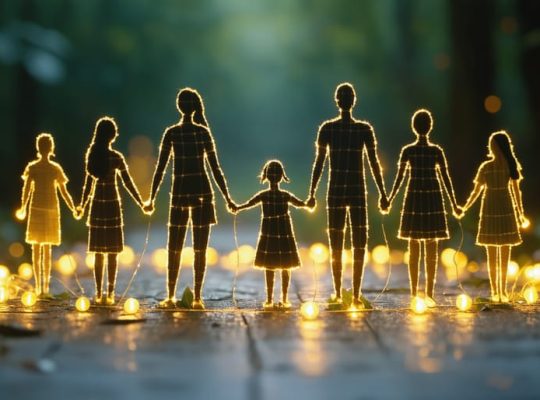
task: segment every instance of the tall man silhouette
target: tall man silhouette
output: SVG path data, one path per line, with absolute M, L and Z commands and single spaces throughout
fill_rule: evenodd
M 340 112 L 340 116 L 324 122 L 319 128 L 316 146 L 316 155 L 313 167 L 308 207 L 316 207 L 315 194 L 328 156 L 329 160 L 329 177 L 327 197 L 328 234 L 331 251 L 331 260 L 334 289 L 333 299 L 339 304 L 342 300 L 342 255 L 344 244 L 344 236 L 348 221 L 351 237 L 353 261 L 353 304 L 360 305 L 360 301 L 364 262 L 368 236 L 367 207 L 366 200 L 367 194 L 364 175 L 364 155 L 367 155 L 371 171 L 379 192 L 379 209 L 386 209 L 388 204 L 382 173 L 382 169 L 377 155 L 376 140 L 372 126 L 367 122 L 354 119 L 351 113 L 357 99 L 353 86 L 348 83 L 341 83 L 335 91 L 335 100 Z

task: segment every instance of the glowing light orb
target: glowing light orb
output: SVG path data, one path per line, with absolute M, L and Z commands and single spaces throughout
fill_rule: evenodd
M 95 253 L 87 253 L 86 257 L 85 258 L 85 262 L 86 266 L 90 269 L 94 269 L 95 261 Z
M 192 267 L 194 263 L 194 258 L 195 256 L 193 247 L 187 246 L 182 249 L 181 258 L 181 266 L 186 267 Z
M 416 296 L 411 301 L 410 307 L 413 312 L 417 314 L 421 314 L 425 313 L 428 307 L 424 299 L 420 297 Z
M 471 309 L 473 303 L 471 297 L 466 294 L 461 294 L 457 296 L 456 301 L 456 307 L 461 311 L 467 311 Z
M 207 247 L 206 254 L 206 261 L 208 266 L 212 266 L 216 265 L 219 259 L 219 254 L 216 249 L 215 249 L 211 247 Z
M 0 265 L 0 282 L 8 279 L 10 275 L 10 272 L 7 266 L 3 265 Z
M 35 293 L 30 291 L 27 291 L 22 294 L 21 299 L 21 303 L 26 307 L 31 307 L 35 305 L 37 301 L 37 297 Z
M 523 296 L 527 304 L 533 304 L 537 302 L 538 300 L 538 293 L 535 287 L 533 286 L 528 286 L 523 292 Z
M 507 274 L 507 278 L 510 279 L 514 279 L 517 277 L 520 268 L 518 263 L 514 261 L 510 261 L 508 265 Z
M 0 285 L 0 303 L 4 303 L 8 301 L 9 299 L 9 291 L 8 287 L 4 285 Z
M 321 243 L 314 243 L 314 244 L 310 246 L 309 252 L 309 256 L 314 263 L 322 264 L 323 263 L 327 262 L 329 258 L 329 251 L 327 247 L 323 244 Z
M 118 258 L 119 264 L 125 266 L 129 266 L 133 264 L 135 260 L 135 255 L 134 251 L 131 247 L 126 245 L 123 250 L 119 254 Z
M 523 218 L 523 220 L 521 224 L 521 228 L 523 229 L 527 229 L 529 228 L 531 224 L 529 219 L 525 218 Z
M 390 253 L 388 248 L 384 245 L 376 245 L 378 246 L 374 247 L 371 253 L 371 257 L 374 263 L 379 264 L 385 264 L 389 261 L 390 257 Z
M 22 263 L 18 268 L 18 274 L 22 279 L 26 280 L 30 280 L 33 276 L 33 269 L 31 264 L 27 263 Z
M 254 260 L 256 255 L 256 251 L 252 246 L 248 245 L 242 245 L 238 248 L 238 252 L 240 263 L 243 264 L 251 264 Z
M 125 313 L 131 315 L 136 313 L 139 311 L 140 305 L 138 300 L 134 298 L 128 298 L 124 303 L 124 304 L 123 308 Z
M 153 252 L 151 257 L 152 263 L 157 270 L 161 270 L 165 271 L 167 269 L 168 259 L 168 253 L 166 249 L 164 248 L 160 248 L 158 249 L 157 249 Z
M 317 303 L 310 301 L 303 303 L 300 310 L 302 317 L 307 320 L 316 320 L 319 315 L 319 308 L 317 304 Z
M 61 274 L 65 276 L 69 276 L 73 275 L 76 269 L 76 261 L 74 256 L 69 254 L 63 254 L 58 260 L 56 266 L 57 269 L 60 273 Z
M 459 252 L 454 249 L 450 248 L 445 248 L 441 253 L 441 263 L 447 268 L 455 268 L 456 264 L 459 269 L 462 269 L 466 267 L 468 262 L 468 257 L 463 252 L 459 251 Z
M 85 312 L 89 310 L 90 306 L 90 301 L 87 297 L 83 296 L 80 296 L 76 301 L 75 306 L 78 312 Z
M 26 218 L 26 211 L 23 209 L 19 209 L 15 211 L 15 216 L 17 219 L 22 221 L 23 220 Z
M 15 258 L 19 258 L 23 256 L 25 251 L 24 247 L 21 243 L 17 242 L 13 242 L 8 248 L 8 251 L 11 256 Z

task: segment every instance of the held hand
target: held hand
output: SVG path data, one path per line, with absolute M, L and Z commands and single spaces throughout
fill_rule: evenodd
M 528 229 L 530 226 L 530 220 L 523 214 L 522 213 L 519 217 L 519 220 L 521 229 Z
M 314 196 L 310 196 L 306 203 L 307 207 L 311 209 L 313 211 L 316 207 L 316 200 Z
M 142 208 L 143 212 L 147 215 L 152 215 L 155 210 L 155 207 L 153 202 L 149 200 L 145 203 L 143 203 Z
M 23 220 L 26 218 L 26 209 L 22 207 L 18 209 L 17 208 L 15 215 L 17 219 L 22 221 Z
M 76 220 L 80 220 L 84 214 L 84 211 L 82 207 L 80 206 L 76 206 L 74 210 L 72 210 L 73 215 Z
M 457 205 L 454 205 L 453 210 L 453 214 L 455 218 L 460 219 L 464 216 L 464 212 L 463 208 Z
M 236 214 L 238 211 L 238 206 L 230 199 L 228 199 L 227 204 L 228 211 L 233 214 Z
M 379 206 L 380 212 L 384 215 L 388 214 L 389 212 L 390 206 L 390 202 L 386 196 L 381 196 L 379 200 Z

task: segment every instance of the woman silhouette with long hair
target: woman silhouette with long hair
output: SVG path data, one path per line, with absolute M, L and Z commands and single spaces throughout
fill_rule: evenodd
M 112 148 L 112 144 L 118 136 L 118 129 L 114 119 L 104 116 L 97 121 L 94 132 L 92 141 L 86 155 L 86 172 L 81 203 L 78 209 L 79 217 L 83 215 L 89 204 L 89 212 L 87 223 L 89 229 L 88 252 L 95 253 L 94 273 L 96 290 L 95 300 L 97 304 L 104 303 L 111 305 L 116 301 L 114 295 L 117 271 L 117 256 L 123 250 L 124 244 L 122 206 L 121 199 L 118 189 L 118 177 L 139 206 L 143 208 L 143 201 L 129 172 L 128 166 L 122 153 Z M 107 292 L 103 298 L 103 279 L 105 262 L 107 266 L 108 282 Z
M 37 159 L 28 164 L 22 176 L 24 183 L 21 202 L 21 206 L 16 213 L 17 218 L 23 220 L 26 216 L 28 207 L 28 216 L 26 236 L 26 242 L 32 245 L 32 256 L 36 295 L 48 297 L 51 271 L 51 246 L 61 244 L 60 209 L 58 191 L 69 208 L 75 215 L 75 206 L 66 186 L 68 180 L 61 166 L 51 159 L 54 155 L 54 140 L 50 134 L 42 133 L 36 139 Z
M 430 307 L 435 306 L 434 293 L 438 256 L 438 241 L 449 238 L 443 195 L 443 187 L 451 203 L 454 215 L 459 216 L 462 212 L 457 203 L 444 152 L 442 148 L 429 140 L 429 135 L 433 127 L 433 121 L 430 111 L 423 109 L 415 111 L 411 121 L 411 127 L 417 138 L 415 142 L 403 147 L 400 156 L 397 175 L 389 199 L 390 204 L 397 194 L 407 174 L 408 178 L 402 210 L 398 237 L 409 241 L 409 272 L 411 296 L 417 296 L 420 260 L 422 253 L 424 257 L 426 286 L 425 290 L 426 302 Z
M 527 220 L 524 213 L 520 184 L 522 178 L 520 165 L 515 154 L 509 135 L 504 130 L 492 134 L 489 139 L 488 146 L 489 151 L 487 160 L 480 165 L 474 181 L 475 185 L 463 209 L 468 210 L 482 194 L 480 214 L 476 244 L 486 248 L 492 301 L 505 302 L 509 301 L 506 289 L 508 264 L 510 259 L 512 246 L 518 245 L 522 242 L 519 226 L 525 225 Z
M 168 229 L 168 260 L 167 297 L 160 305 L 164 307 L 173 307 L 176 301 L 175 295 L 180 268 L 181 254 L 188 226 L 191 221 L 194 253 L 194 298 L 192 306 L 196 309 L 204 309 L 201 295 L 206 268 L 206 251 L 212 224 L 217 222 L 215 212 L 213 192 L 206 167 L 208 165 L 214 179 L 230 209 L 233 204 L 229 194 L 226 181 L 218 160 L 215 144 L 205 116 L 202 98 L 195 89 L 186 88 L 179 91 L 177 98 L 177 108 L 181 114 L 180 122 L 166 129 L 161 142 L 158 161 L 153 179 L 150 197 L 145 207 L 145 211 L 150 214 L 154 211 L 154 203 L 169 160 L 172 156 L 173 170 Z

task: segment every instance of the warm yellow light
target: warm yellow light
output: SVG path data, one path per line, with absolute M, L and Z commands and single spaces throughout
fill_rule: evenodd
M 3 265 L 0 265 L 0 282 L 4 281 L 8 279 L 10 275 L 10 272 L 7 266 Z
M 529 228 L 531 224 L 529 219 L 524 217 L 521 223 L 521 228 L 523 229 L 527 229 Z
M 310 246 L 309 253 L 309 255 L 312 261 L 319 264 L 327 262 L 329 258 L 329 253 L 328 249 L 324 244 L 320 243 L 314 243 L 314 244 Z
M 17 258 L 19 258 L 23 256 L 24 254 L 24 247 L 21 243 L 17 242 L 15 242 L 9 245 L 8 251 L 12 257 Z
M 194 262 L 194 251 L 193 247 L 187 246 L 182 249 L 181 258 L 181 266 L 188 267 L 189 267 L 193 266 Z
M 523 296 L 527 303 L 528 304 L 533 304 L 537 302 L 538 300 L 538 293 L 535 287 L 533 286 L 528 286 L 523 292 Z
M 502 104 L 501 100 L 498 96 L 492 95 L 485 97 L 484 104 L 484 106 L 487 112 L 492 113 L 497 113 L 501 108 Z
M 537 264 L 527 267 L 524 272 L 526 279 L 530 281 L 540 281 L 540 263 L 537 263 Z
M 390 257 L 390 253 L 388 247 L 384 245 L 378 245 L 373 248 L 373 249 L 371 253 L 371 257 L 374 263 L 379 264 L 385 264 L 389 261 Z
M 206 262 L 208 266 L 212 266 L 216 265 L 219 259 L 219 255 L 216 249 L 215 249 L 211 247 L 207 247 L 206 254 Z
M 152 263 L 157 270 L 165 270 L 167 269 L 168 261 L 168 253 L 166 249 L 164 248 L 158 248 L 153 252 L 151 257 Z
M 352 264 L 353 259 L 352 255 L 352 251 L 349 249 L 344 249 L 342 253 L 342 264 L 344 265 L 348 265 Z
M 441 253 L 441 262 L 445 267 L 450 268 L 455 268 L 456 264 L 459 269 L 463 269 L 467 266 L 468 258 L 463 252 L 458 252 L 454 249 L 450 248 L 445 248 Z
M 80 312 L 85 312 L 89 310 L 90 306 L 90 301 L 87 297 L 83 296 L 78 297 L 75 304 L 76 309 Z
M 0 303 L 3 303 L 9 300 L 9 291 L 8 287 L 4 285 L 0 285 Z
M 514 261 L 510 261 L 508 265 L 507 274 L 507 278 L 510 279 L 514 279 L 517 277 L 520 268 L 518 263 Z
M 33 276 L 33 269 L 31 264 L 27 263 L 22 263 L 18 268 L 18 274 L 22 279 L 26 280 L 30 280 Z
M 15 217 L 19 220 L 24 220 L 26 217 L 26 211 L 23 209 L 17 209 L 15 213 Z
M 410 306 L 412 311 L 417 314 L 424 314 L 427 309 L 427 305 L 424 299 L 420 297 L 416 296 L 411 300 L 411 304 Z
M 240 263 L 241 264 L 250 264 L 254 261 L 256 253 L 255 249 L 252 246 L 248 245 L 243 245 L 238 248 L 238 251 Z
M 37 297 L 35 293 L 30 291 L 27 291 L 22 294 L 21 299 L 22 304 L 26 307 L 31 307 L 35 305 L 37 301 Z
M 95 261 L 95 253 L 91 252 L 93 253 L 87 253 L 86 257 L 85 258 L 85 262 L 86 266 L 90 269 L 94 269 Z
M 466 294 L 461 294 L 457 296 L 456 301 L 456 307 L 461 311 L 467 311 L 471 309 L 472 305 L 472 301 L 471 297 Z
M 129 266 L 133 264 L 135 260 L 135 255 L 134 251 L 131 247 L 126 245 L 123 250 L 123 251 L 119 253 L 118 260 L 120 265 L 127 266 Z
M 138 300 L 134 298 L 127 298 L 125 302 L 123 308 L 125 313 L 128 314 L 134 314 L 138 312 L 140 307 Z
M 300 310 L 301 312 L 302 317 L 307 320 L 315 320 L 319 315 L 319 308 L 317 303 L 310 301 L 303 303 Z
M 63 254 L 58 260 L 56 265 L 57 269 L 62 275 L 67 276 L 72 276 L 76 269 L 76 261 L 74 256 L 67 254 Z

